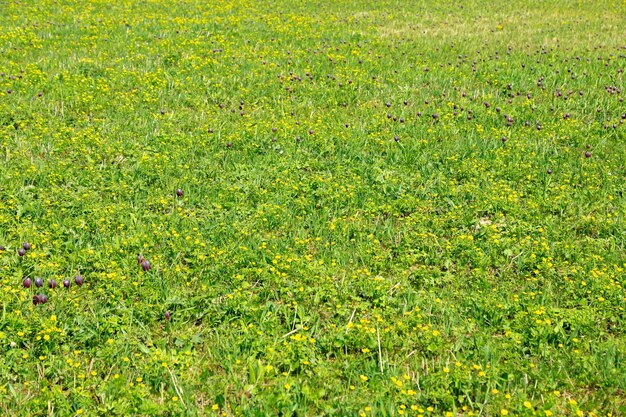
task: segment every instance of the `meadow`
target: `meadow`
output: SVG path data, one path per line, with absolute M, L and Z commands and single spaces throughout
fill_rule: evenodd
M 626 2 L 622 1 L 377 1 L 298 2 L 293 0 L 79 1 L 0 1 L 0 416 L 542 416 L 626 416 L 626 75 Z

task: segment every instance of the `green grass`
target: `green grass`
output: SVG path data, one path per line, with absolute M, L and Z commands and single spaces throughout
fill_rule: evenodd
M 2 2 L 0 9 L 0 244 L 0 414 L 10 416 L 396 415 L 425 416 L 617 416 L 626 414 L 626 247 L 625 2 L 526 1 L 519 4 L 508 2 L 344 1 L 328 4 L 282 0 L 278 2 L 50 1 Z M 83 274 L 86 285 L 52 289 L 22 288 L 24 277 L 62 280 Z M 137 262 L 138 254 L 149 260 L 153 268 L 145 273 Z M 32 305 L 36 292 L 48 295 L 47 304 Z M 33 247 L 21 258 L 16 251 L 26 241 Z

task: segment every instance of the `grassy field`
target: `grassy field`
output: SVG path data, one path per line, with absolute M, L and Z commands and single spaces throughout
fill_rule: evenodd
M 318 416 L 626 416 L 626 75 L 626 1 L 371 1 L 303 2 L 291 1 L 23 1 L 0 1 L 0 341 L 0 416 Z

